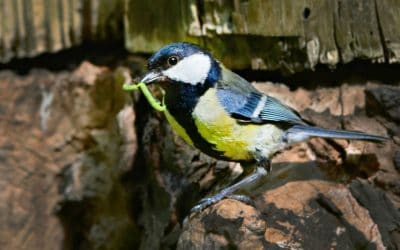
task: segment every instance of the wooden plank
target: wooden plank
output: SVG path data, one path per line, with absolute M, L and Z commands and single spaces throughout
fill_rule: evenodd
M 334 26 L 334 20 L 332 10 L 334 7 L 335 2 L 330 0 L 303 0 L 304 4 L 301 9 L 303 21 L 302 22 L 304 26 L 304 37 L 306 44 L 309 65 L 312 69 L 316 64 L 321 63 L 331 65 L 336 65 L 339 61 L 339 57 L 335 41 Z
M 80 13 L 81 8 L 82 10 L 82 1 L 80 0 L 70 0 L 70 2 L 71 6 L 69 10 L 68 17 L 70 21 L 69 31 L 68 31 L 71 35 L 71 43 L 74 44 L 80 44 L 83 39 L 82 33 L 83 19 L 84 18 Z
M 380 0 L 375 2 L 376 4 L 377 15 L 379 22 L 379 27 L 381 31 L 386 52 L 387 61 L 390 63 L 400 62 L 400 34 L 399 30 L 400 24 L 400 5 L 398 0 Z
M 302 1 L 295 1 L 287 0 L 279 1 L 281 0 L 263 1 L 259 0 L 257 1 L 249 1 L 248 6 L 247 24 L 250 34 L 253 34 L 267 36 L 301 36 L 303 33 L 303 29 L 301 17 L 301 10 L 303 9 L 298 7 L 302 5 Z
M 199 12 L 203 13 L 202 22 L 204 27 L 202 35 L 208 35 L 208 32 L 214 32 L 217 34 L 245 34 L 269 36 L 299 36 L 302 34 L 301 13 L 302 9 L 297 12 L 298 6 L 303 4 L 302 2 L 289 0 L 277 0 L 263 1 L 259 0 L 247 1 L 220 1 L 210 0 L 203 2 L 204 10 Z
M 14 52 L 17 56 L 21 56 L 24 55 L 24 51 L 26 46 L 24 36 L 25 38 L 25 27 L 23 24 L 22 3 L 23 5 L 22 0 L 14 0 L 12 4 L 14 16 L 12 18 L 14 19 L 15 25 L 15 33 L 14 42 L 13 46 Z
M 351 1 L 343 1 L 344 5 L 348 4 L 347 8 L 351 10 L 351 18 L 346 21 L 350 22 L 352 31 L 353 38 L 352 45 L 354 53 L 357 58 L 377 60 L 384 62 L 384 56 L 383 49 L 379 32 L 378 27 L 379 26 L 376 14 L 375 0 L 367 0 L 361 1 L 353 0 Z
M 96 40 L 109 40 L 111 35 L 115 40 L 123 40 L 123 28 L 122 30 L 123 23 L 124 5 L 123 1 L 119 0 L 118 1 L 112 0 L 100 0 L 98 4 L 97 10 L 94 12 L 98 12 L 97 19 L 97 24 L 93 27 L 95 31 L 96 35 Z
M 33 46 L 32 55 L 33 56 L 37 53 L 41 53 L 46 51 L 46 43 L 45 38 L 46 40 L 45 32 L 46 32 L 45 28 L 43 24 L 45 20 L 44 3 L 46 2 L 43 0 L 34 0 L 34 4 L 32 4 L 32 10 L 31 8 L 32 16 L 31 21 L 35 31 L 33 34 L 33 38 L 35 45 Z
M 335 37 L 337 45 L 338 46 L 341 58 L 341 62 L 346 63 L 356 58 L 375 60 L 383 62 L 384 58 L 383 48 L 381 42 L 378 21 L 376 15 L 374 0 L 359 1 L 355 0 L 347 1 L 340 1 L 338 0 L 336 6 L 334 14 L 335 20 Z
M 130 13 L 125 16 L 126 23 L 125 21 L 125 45 L 127 49 L 133 52 L 144 52 L 149 53 L 168 43 L 178 41 L 195 41 L 199 39 L 188 37 L 187 30 L 189 29 L 190 11 L 190 2 L 183 0 L 177 0 L 165 1 L 161 0 L 149 1 L 145 1 L 127 0 L 125 13 Z
M 32 57 L 44 52 L 55 52 L 72 46 L 81 44 L 84 40 L 120 40 L 123 36 L 122 24 L 123 18 L 123 0 L 93 0 L 89 1 L 83 0 L 0 0 L 0 14 L 1 18 L 0 25 L 0 62 L 4 63 L 13 58 Z
M 400 32 L 397 28 L 400 24 L 400 1 L 394 0 L 301 0 L 250 0 L 246 1 L 232 0 L 174 0 L 170 1 L 108 0 L 1 0 L 0 45 L 0 61 L 5 62 L 15 57 L 34 56 L 44 52 L 53 52 L 80 44 L 84 41 L 118 40 L 125 36 L 125 46 L 129 51 L 151 53 L 168 43 L 176 41 L 188 41 L 200 43 L 213 50 L 223 58 L 233 58 L 228 53 L 236 54 L 235 60 L 228 59 L 228 63 L 242 68 L 251 66 L 256 69 L 282 69 L 292 72 L 313 67 L 318 64 L 326 64 L 332 66 L 358 59 L 365 59 L 377 62 L 388 62 L 392 63 L 400 61 Z M 121 29 L 123 18 L 125 29 L 124 36 Z M 235 51 L 228 51 L 223 47 L 229 47 Z M 247 54 L 238 53 L 245 50 Z
M 345 63 L 349 62 L 353 60 L 355 56 L 353 49 L 354 48 L 352 23 L 348 21 L 352 19 L 352 14 L 351 5 L 348 4 L 347 1 L 336 1 L 335 10 L 333 14 L 335 22 L 334 23 L 335 41 L 338 48 L 340 60 Z

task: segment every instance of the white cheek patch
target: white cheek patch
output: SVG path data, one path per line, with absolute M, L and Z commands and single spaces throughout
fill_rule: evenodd
M 176 81 L 187 83 L 192 84 L 190 85 L 195 85 L 199 83 L 203 84 L 206 79 L 211 68 L 211 61 L 208 55 L 200 53 L 197 54 L 194 54 L 185 58 L 180 61 L 174 66 L 167 70 L 163 71 L 163 75 L 167 76 L 167 77 Z

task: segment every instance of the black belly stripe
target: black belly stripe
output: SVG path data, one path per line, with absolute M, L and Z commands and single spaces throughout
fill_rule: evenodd
M 215 150 L 215 145 L 208 142 L 201 136 L 199 132 L 192 116 L 192 113 L 201 96 L 203 95 L 208 88 L 203 85 L 194 85 L 179 83 L 168 83 L 168 86 L 163 86 L 166 92 L 165 99 L 165 103 L 170 113 L 175 119 L 186 131 L 186 132 L 192 141 L 195 147 L 199 149 L 203 152 L 215 158 L 223 160 L 230 160 L 224 156 L 222 152 Z

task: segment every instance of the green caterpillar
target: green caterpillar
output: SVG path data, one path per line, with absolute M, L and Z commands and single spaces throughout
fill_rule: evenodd
M 156 99 L 153 96 L 147 87 L 145 83 L 141 82 L 140 82 L 136 84 L 132 84 L 128 83 L 123 85 L 123 90 L 128 92 L 133 91 L 140 89 L 148 101 L 151 106 L 156 110 L 162 112 L 164 112 L 166 109 L 165 105 L 164 105 Z

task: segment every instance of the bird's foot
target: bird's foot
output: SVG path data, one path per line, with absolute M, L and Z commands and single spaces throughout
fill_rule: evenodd
M 235 195 L 237 194 L 225 195 L 220 193 L 216 195 L 214 195 L 214 196 L 201 199 L 198 204 L 191 209 L 191 213 L 198 213 L 202 211 L 208 207 L 214 204 L 215 204 L 225 198 L 234 199 L 238 201 L 242 202 L 248 205 L 254 206 L 254 202 L 250 197 L 243 195 Z
M 191 213 L 197 213 L 214 204 L 225 198 L 230 198 L 230 197 L 251 205 L 253 204 L 253 201 L 249 198 L 243 195 L 233 195 L 238 189 L 243 188 L 257 181 L 263 177 L 268 173 L 263 166 L 257 166 L 254 173 L 246 177 L 240 181 L 222 190 L 214 196 L 202 199 L 198 204 L 191 209 Z
M 230 195 L 225 198 L 227 198 L 236 200 L 246 204 L 254 207 L 255 205 L 254 200 L 248 196 L 244 195 L 238 195 L 232 194 L 234 195 Z
M 224 195 L 219 193 L 220 194 L 214 195 L 214 196 L 201 199 L 198 204 L 194 206 L 191 210 L 191 213 L 198 213 L 202 211 L 206 208 L 216 203 L 225 198 L 225 196 Z

